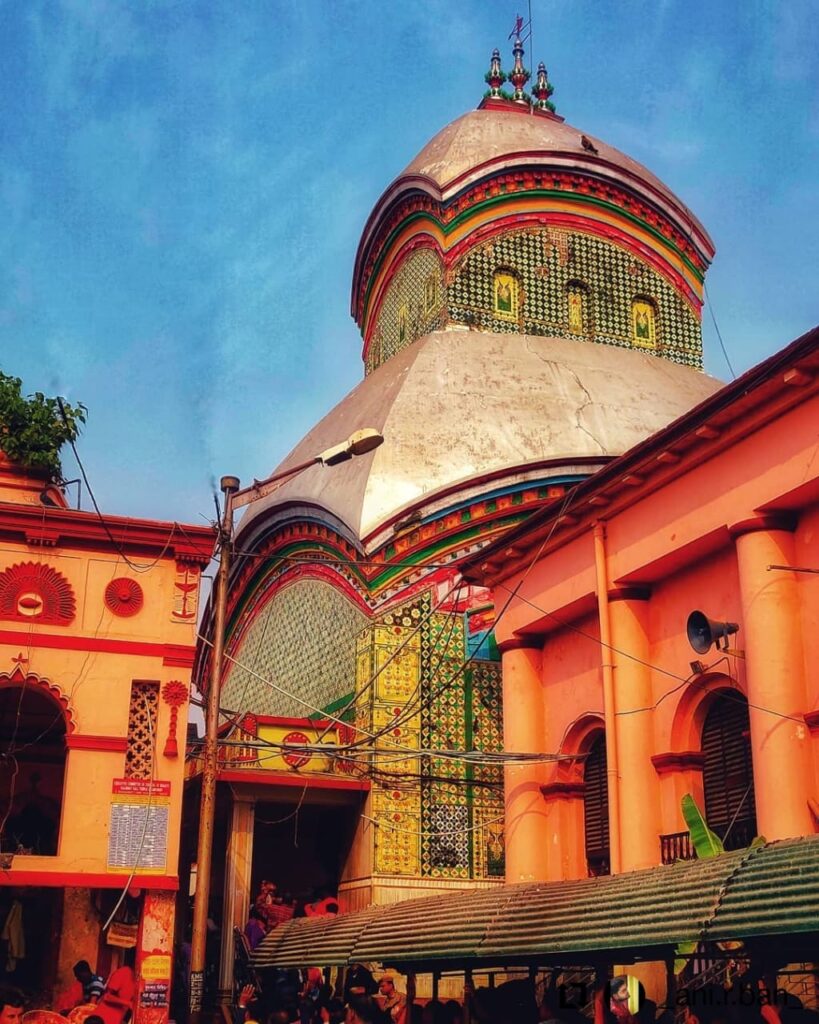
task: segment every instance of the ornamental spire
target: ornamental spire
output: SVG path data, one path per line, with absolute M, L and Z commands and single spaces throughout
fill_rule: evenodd
M 493 98 L 501 98 L 500 86 L 507 80 L 507 75 L 501 70 L 500 52 L 498 48 L 495 48 L 492 53 L 489 70 L 485 76 L 485 80 L 490 87 L 489 97 Z
M 550 98 L 554 90 L 552 85 L 548 81 L 547 71 L 543 62 L 541 61 L 538 66 L 537 76 L 535 85 L 532 90 L 533 96 L 536 102 L 535 104 L 538 109 L 554 112 L 555 108 Z
M 516 32 L 513 49 L 514 65 L 513 69 L 509 76 L 511 82 L 515 88 L 513 99 L 519 103 L 524 103 L 529 102 L 524 91 L 524 87 L 530 78 L 530 74 L 523 64 L 524 50 L 519 33 L 521 19 L 519 18 L 516 27 Z

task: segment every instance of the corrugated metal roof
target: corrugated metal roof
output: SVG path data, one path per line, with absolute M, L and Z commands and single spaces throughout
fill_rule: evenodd
M 647 949 L 706 938 L 715 939 L 819 931 L 819 836 L 725 854 L 719 857 L 612 876 L 563 882 L 516 884 L 488 890 L 472 890 L 378 907 L 334 918 L 294 920 L 282 926 L 265 939 L 253 955 L 257 966 L 297 967 L 312 964 L 326 966 L 375 961 L 434 964 L 444 967 L 477 962 L 500 964 L 562 956 L 581 962 L 583 953 Z
M 758 936 L 819 931 L 819 835 L 810 838 L 773 843 L 752 852 L 740 870 L 727 886 L 712 924 L 707 930 L 707 939 L 730 939 L 753 935 Z

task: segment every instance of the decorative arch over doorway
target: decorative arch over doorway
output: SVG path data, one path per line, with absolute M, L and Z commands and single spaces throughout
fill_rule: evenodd
M 582 808 L 584 853 L 588 875 L 595 876 L 610 873 L 609 817 L 605 729 L 603 720 L 599 715 L 585 714 L 578 719 L 568 728 L 560 753 L 577 755 L 577 761 L 562 762 L 567 765 L 565 779 L 575 784 L 582 795 Z
M 19 662 L 13 672 L 0 674 L 0 749 L 5 755 L 0 764 L 0 842 L 3 852 L 43 856 L 57 855 L 61 823 L 68 734 L 74 730 L 74 723 L 68 700 L 55 685 L 32 673 L 24 673 Z
M 11 672 L 0 673 L 0 690 L 10 686 L 24 688 L 35 687 L 42 692 L 58 706 L 65 721 L 65 734 L 72 734 L 77 729 L 73 711 L 68 698 L 57 685 L 47 679 L 31 672 L 24 672 L 19 662 Z
M 743 697 L 743 691 L 737 682 L 727 675 L 720 673 L 710 673 L 694 678 L 684 689 L 676 707 L 671 728 L 671 740 L 670 749 L 675 752 L 700 751 L 702 731 L 710 707 L 720 694 L 731 691 Z

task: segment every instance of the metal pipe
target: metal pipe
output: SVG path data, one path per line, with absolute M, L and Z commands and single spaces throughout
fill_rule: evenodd
M 605 732 L 607 769 L 607 783 L 609 814 L 609 852 L 611 873 L 618 873 L 621 868 L 620 841 L 620 825 L 618 752 L 616 730 L 616 715 L 608 593 L 608 583 L 604 525 L 598 521 L 593 528 L 594 550 L 599 622 Z
M 211 877 L 218 763 L 218 730 L 229 572 L 233 539 L 232 535 L 233 497 L 240 485 L 237 477 L 222 477 L 221 488 L 225 496 L 224 514 L 220 528 L 220 560 L 216 583 L 212 657 L 207 698 L 197 856 L 197 872 L 192 931 L 189 1006 L 191 1024 L 198 1024 L 201 1018 L 206 948 L 208 909 Z

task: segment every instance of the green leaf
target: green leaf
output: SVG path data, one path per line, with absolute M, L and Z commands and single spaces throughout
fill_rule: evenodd
M 689 830 L 691 840 L 699 859 L 704 859 L 724 853 L 724 846 L 719 837 L 709 829 L 702 813 L 691 795 L 686 793 L 681 800 L 682 813 Z
M 678 943 L 675 948 L 676 960 L 675 958 L 673 969 L 675 976 L 679 975 L 687 965 L 689 957 L 696 951 L 698 945 L 697 941 L 690 942 Z
M 53 480 L 60 480 L 62 471 L 59 451 L 64 444 L 74 442 L 79 435 L 81 425 L 85 423 L 87 410 L 81 403 L 74 407 L 64 402 L 61 410 L 57 399 L 46 397 L 41 391 L 28 396 L 23 396 L 21 379 L 0 372 L 0 447 L 9 459 L 29 469 L 41 471 Z

